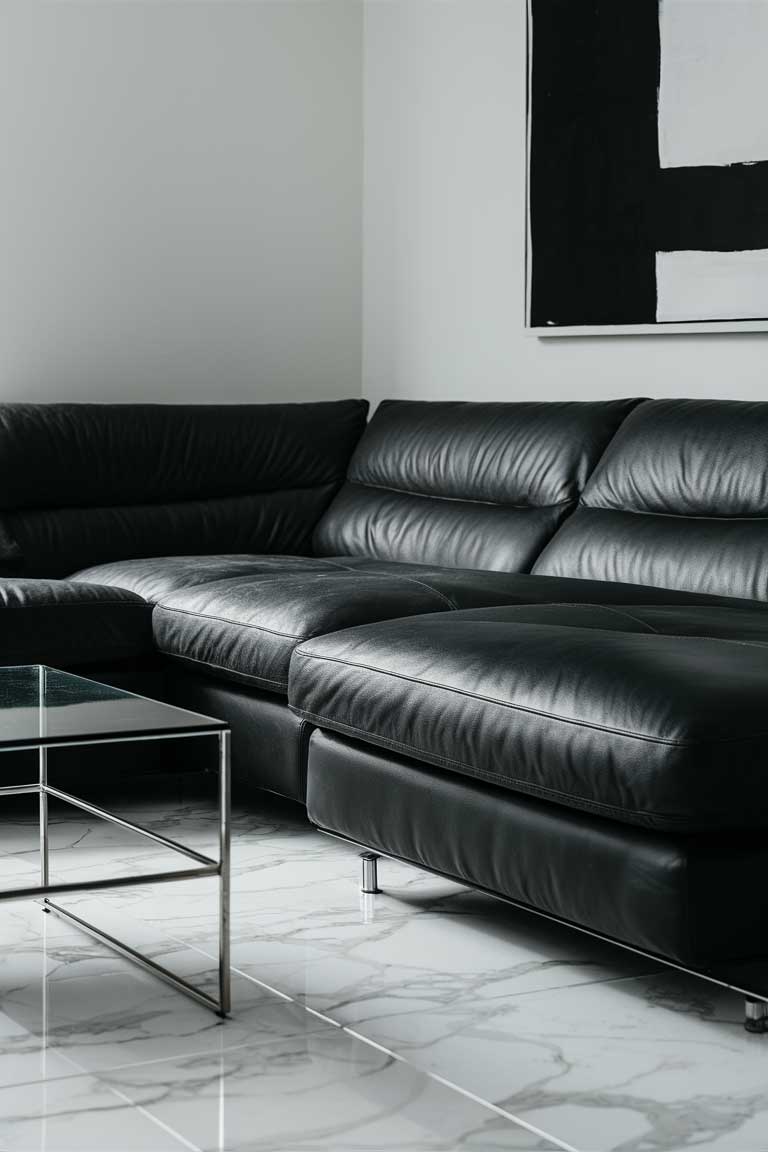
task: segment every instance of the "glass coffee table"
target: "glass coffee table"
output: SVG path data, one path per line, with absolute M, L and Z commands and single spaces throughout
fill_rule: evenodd
M 0 890 L 0 901 L 39 898 L 45 910 L 58 915 L 224 1017 L 230 1012 L 229 906 L 230 902 L 230 732 L 223 722 L 42 665 L 0 667 L 0 752 L 28 750 L 38 751 L 39 777 L 34 783 L 0 787 L 0 796 L 39 793 L 40 885 Z M 219 783 L 218 835 L 220 844 L 217 860 L 51 785 L 48 779 L 48 751 L 54 748 L 134 742 L 184 739 L 207 736 L 217 736 Z M 197 879 L 203 877 L 218 877 L 218 998 L 214 998 L 153 960 L 54 902 L 60 895 Z M 49 859 L 48 801 L 50 796 L 142 836 L 192 861 L 195 867 L 123 877 L 59 883 L 51 881 Z

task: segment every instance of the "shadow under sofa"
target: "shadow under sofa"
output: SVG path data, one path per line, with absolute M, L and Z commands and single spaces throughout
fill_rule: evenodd
M 228 720 L 233 730 L 233 764 L 240 781 L 307 802 L 309 818 L 323 829 L 697 970 L 768 954 L 763 904 L 752 882 L 764 859 L 760 721 L 768 638 L 768 405 L 728 401 L 622 401 L 511 404 L 384 402 L 365 430 L 365 403 L 217 407 L 7 405 L 0 408 L 0 480 L 12 477 L 0 526 L 7 581 L 65 578 L 69 588 L 119 589 L 150 611 L 153 693 Z M 16 469 L 33 454 L 44 464 L 28 485 Z M 730 740 L 740 771 L 727 774 L 722 750 Z

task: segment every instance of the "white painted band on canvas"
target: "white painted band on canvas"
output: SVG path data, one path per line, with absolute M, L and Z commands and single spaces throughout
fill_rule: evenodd
M 724 321 L 746 319 L 768 319 L 768 249 L 739 252 L 695 251 L 658 252 L 656 256 L 657 322 L 679 322 L 705 320 Z
M 660 163 L 662 168 L 748 163 L 768 160 L 768 0 L 661 0 L 659 11 L 661 62 L 658 122 Z

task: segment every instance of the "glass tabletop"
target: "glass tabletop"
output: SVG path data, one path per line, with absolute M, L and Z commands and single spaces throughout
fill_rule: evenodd
M 43 745 L 74 744 L 114 739 L 168 736 L 223 731 L 228 727 L 224 722 L 140 696 L 127 691 L 41 665 L 0 667 L 0 751 L 15 748 L 35 748 Z

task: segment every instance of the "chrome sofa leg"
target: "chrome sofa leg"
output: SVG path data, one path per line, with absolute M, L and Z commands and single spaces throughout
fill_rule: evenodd
M 360 854 L 360 858 L 362 865 L 362 876 L 361 891 L 365 894 L 375 894 L 381 891 L 378 886 L 378 862 L 379 858 L 378 854 L 369 851 Z
M 745 1001 L 745 1014 L 744 1027 L 748 1032 L 757 1033 L 765 1033 L 768 1029 L 768 1001 L 747 998 Z

